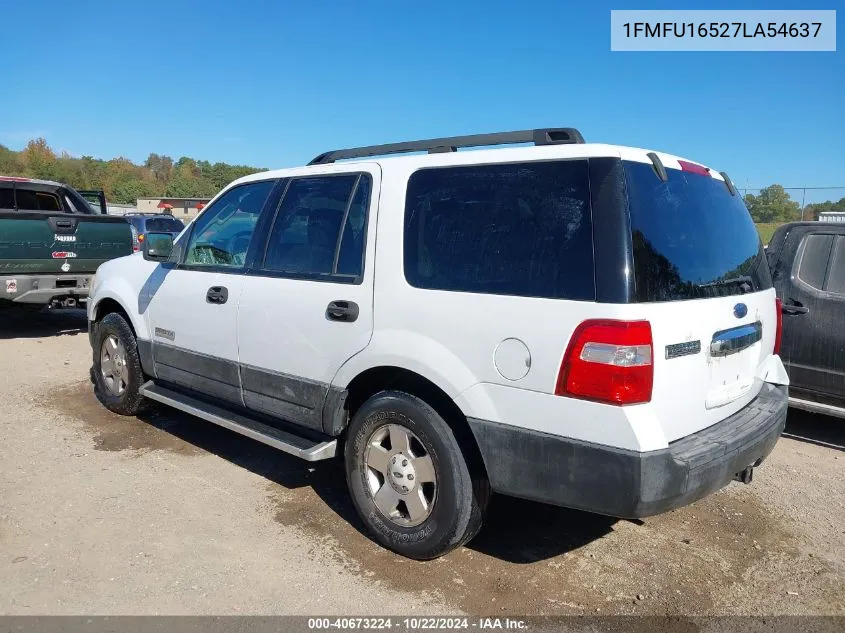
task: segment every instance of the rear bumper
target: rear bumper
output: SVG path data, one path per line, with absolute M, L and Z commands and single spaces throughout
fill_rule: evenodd
M 748 466 L 757 465 L 771 452 L 784 428 L 788 406 L 788 387 L 764 383 L 761 393 L 741 411 L 717 424 L 673 443 L 665 449 L 643 453 L 588 443 L 506 425 L 475 419 L 469 421 L 483 457 L 493 489 L 504 494 L 618 517 L 635 518 L 654 515 L 691 503 L 723 487 Z
M 73 297 L 79 299 L 87 298 L 94 273 L 87 274 L 19 275 L 0 275 L 0 299 L 7 300 L 18 303 L 47 305 L 54 298 Z

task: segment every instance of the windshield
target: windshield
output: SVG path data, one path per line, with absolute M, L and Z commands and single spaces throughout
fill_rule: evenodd
M 667 168 L 668 180 L 662 183 L 650 164 L 625 161 L 632 238 L 636 287 L 635 300 L 639 302 L 668 301 L 733 295 L 769 289 L 772 284 L 764 249 L 755 226 L 739 195 L 732 195 L 723 181 L 704 175 Z

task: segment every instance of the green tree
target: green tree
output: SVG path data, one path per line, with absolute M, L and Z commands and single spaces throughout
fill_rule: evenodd
M 803 219 L 808 220 L 819 220 L 819 214 L 825 212 L 838 212 L 845 213 L 845 196 L 838 201 L 825 201 L 825 202 L 809 204 L 805 206 Z
M 26 175 L 36 178 L 51 180 L 57 179 L 59 175 L 58 162 L 56 155 L 49 146 L 44 138 L 39 138 L 30 141 L 20 155 Z
M 156 180 L 162 183 L 167 183 L 171 176 L 173 168 L 173 159 L 167 156 L 151 153 L 145 162 L 145 167 L 151 171 Z
M 134 203 L 138 197 L 166 195 L 177 197 L 210 197 L 233 180 L 241 176 L 265 170 L 258 168 L 200 161 L 184 156 L 175 161 L 168 156 L 151 153 L 142 166 L 124 158 L 118 158 L 106 161 L 88 156 L 76 158 L 64 153 L 57 157 L 44 138 L 31 140 L 20 153 L 0 145 L 0 175 L 33 177 L 54 180 L 66 183 L 78 189 L 103 189 L 110 201 L 124 203 Z
M 23 175 L 24 169 L 18 153 L 13 151 L 2 145 L 0 145 L 0 175 Z
M 755 223 L 767 223 L 793 221 L 800 218 L 800 207 L 799 203 L 791 199 L 789 195 L 781 185 L 774 184 L 760 190 L 759 195 L 746 194 L 744 201 Z

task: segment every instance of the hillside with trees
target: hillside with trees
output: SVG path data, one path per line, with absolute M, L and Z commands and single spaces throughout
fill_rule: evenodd
M 134 204 L 138 197 L 170 196 L 175 197 L 210 197 L 234 179 L 267 169 L 197 160 L 184 156 L 174 161 L 171 157 L 152 153 L 141 166 L 125 158 L 117 158 L 106 161 L 88 156 L 77 158 L 64 153 L 57 155 L 42 137 L 30 141 L 22 151 L 14 151 L 0 144 L 0 175 L 29 177 L 56 181 L 66 183 L 78 189 L 103 189 L 109 202 Z

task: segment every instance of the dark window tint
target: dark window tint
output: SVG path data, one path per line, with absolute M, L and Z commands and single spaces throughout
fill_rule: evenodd
M 12 188 L 0 188 L 0 209 L 15 209 L 14 198 L 14 192 Z
M 148 218 L 145 223 L 147 232 L 179 232 L 185 227 L 180 221 L 172 217 L 162 217 L 160 218 Z
M 827 280 L 825 288 L 828 292 L 845 295 L 845 236 L 838 236 L 833 248 L 827 275 Z
M 364 175 L 359 183 L 351 202 L 340 244 L 338 255 L 337 274 L 358 277 L 363 273 L 363 265 L 366 231 L 367 210 L 369 206 L 370 188 L 370 179 L 368 175 Z
M 833 235 L 811 234 L 804 237 L 804 244 L 798 271 L 798 276 L 800 280 L 809 285 L 820 290 L 824 288 L 824 282 L 833 243 Z
M 361 273 L 367 209 L 371 181 L 369 175 L 346 174 L 342 175 L 293 179 L 284 195 L 269 239 L 264 268 L 271 271 L 300 274 L 357 276 Z
M 772 284 L 764 249 L 752 220 L 739 195 L 731 195 L 724 182 L 708 176 L 668 169 L 668 181 L 661 182 L 650 163 L 625 162 L 633 247 L 636 290 L 634 299 L 641 302 L 668 301 L 732 295 L 769 289 Z
M 195 222 L 189 241 L 185 263 L 194 266 L 221 266 L 239 268 L 244 266 L 246 256 L 259 215 L 276 181 L 261 181 L 237 186 L 225 193 L 202 213 Z
M 404 257 L 405 277 L 411 285 L 422 288 L 481 293 L 586 300 L 595 299 L 591 219 L 587 160 L 574 160 L 426 169 L 414 173 L 409 180 L 405 214 Z
M 29 190 L 19 188 L 15 191 L 17 207 L 19 211 L 38 211 L 61 212 L 62 208 L 58 196 L 53 193 Z

